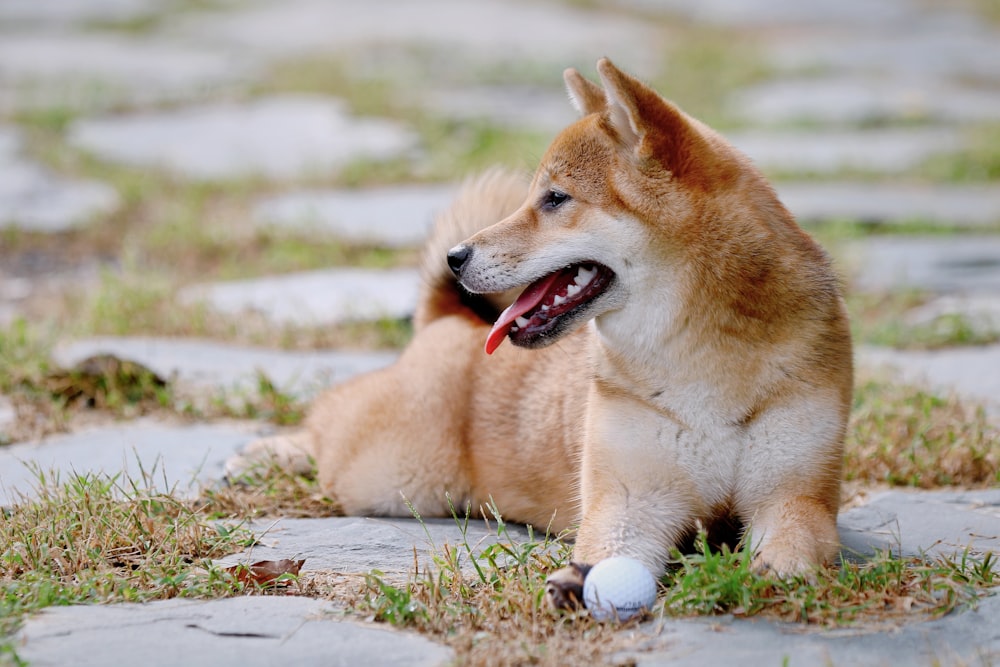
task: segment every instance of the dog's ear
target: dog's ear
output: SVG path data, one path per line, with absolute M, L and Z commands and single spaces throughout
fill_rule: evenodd
M 710 152 L 699 130 L 681 110 L 644 84 L 615 67 L 608 58 L 598 61 L 597 67 L 605 92 L 610 126 L 626 149 L 643 158 L 655 158 L 676 175 L 692 166 L 692 156 L 698 155 L 707 160 Z
M 606 99 L 604 90 L 596 84 L 583 77 L 577 70 L 571 68 L 565 70 L 563 75 L 571 103 L 581 116 L 602 112 L 606 107 Z

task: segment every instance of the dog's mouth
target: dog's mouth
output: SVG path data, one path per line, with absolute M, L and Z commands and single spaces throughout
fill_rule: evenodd
M 615 274 L 605 266 L 592 262 L 571 265 L 541 278 L 528 286 L 516 300 L 500 314 L 486 340 L 485 351 L 490 354 L 509 336 L 512 342 L 520 346 L 533 347 L 542 339 L 558 330 L 562 321 L 566 321 L 568 315 L 577 314 L 610 286 Z

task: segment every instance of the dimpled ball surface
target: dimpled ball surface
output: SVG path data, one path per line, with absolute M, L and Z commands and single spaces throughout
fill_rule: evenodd
M 657 591 L 656 581 L 647 568 L 639 561 L 633 558 L 624 556 L 616 556 L 601 561 L 594 566 L 585 578 L 583 590 L 584 601 L 592 616 L 598 621 L 615 620 L 624 621 L 639 613 L 643 609 L 651 609 L 656 601 Z

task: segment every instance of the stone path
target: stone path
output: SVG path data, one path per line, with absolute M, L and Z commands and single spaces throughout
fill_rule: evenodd
M 813 225 L 848 220 L 901 226 L 914 223 L 966 232 L 952 235 L 874 237 L 847 244 L 836 254 L 855 291 L 922 291 L 930 301 L 903 316 L 909 325 L 959 315 L 983 332 L 1000 330 L 1000 188 L 990 183 L 940 183 L 916 176 L 926 163 L 978 147 L 968 124 L 1000 122 L 1000 28 L 956 5 L 903 0 L 818 2 L 791 0 L 622 0 L 600 4 L 443 0 L 328 3 L 324 0 L 262 0 L 252 3 L 178 3 L 147 0 L 4 0 L 0 10 L 0 245 L 12 234 L 73 234 L 120 209 L 123 199 L 111 184 L 56 173 L 32 154 L 27 138 L 34 113 L 55 111 L 67 118 L 62 151 L 188 183 L 262 179 L 271 190 L 250 204 L 247 228 L 339 239 L 348 244 L 398 249 L 415 247 L 456 186 L 452 183 L 389 186 L 359 190 L 327 189 L 314 184 L 359 164 L 407 163 L 420 183 L 427 154 L 413 122 L 374 117 L 330 96 L 263 93 L 269 68 L 292 59 L 334 58 L 350 83 L 383 82 L 395 92 L 394 104 L 455 125 L 489 125 L 551 134 L 573 118 L 558 77 L 563 67 L 576 66 L 589 75 L 602 54 L 644 77 L 669 80 L 668 44 L 687 21 L 734 30 L 752 40 L 771 75 L 729 97 L 728 112 L 744 125 L 729 136 L 778 181 L 775 187 L 794 214 Z M 176 664 L 452 664 L 455 653 L 424 638 L 357 621 L 334 603 L 293 597 L 250 597 L 226 600 L 51 608 L 27 620 L 16 638 L 17 655 L 35 665 Z M 802 633 L 798 626 L 730 618 L 651 621 L 640 627 L 642 652 L 617 657 L 640 664 L 989 664 L 1000 660 L 999 597 L 990 597 L 976 609 L 887 631 L 855 630 Z M 0 447 L 0 507 L 32 493 L 34 464 L 45 472 L 155 472 L 149 480 L 185 494 L 221 478 L 224 459 L 268 428 L 254 422 L 189 423 L 145 418 Z M 95 354 L 109 353 L 144 364 L 189 395 L 251 395 L 262 370 L 282 391 L 307 399 L 322 387 L 393 362 L 395 353 L 288 352 L 197 340 L 104 337 L 61 341 L 53 361 L 68 368 Z M 408 317 L 414 308 L 418 280 L 413 270 L 330 269 L 191 286 L 174 296 L 233 318 L 250 311 L 277 325 L 323 326 L 351 320 Z M 442 544 L 488 544 L 496 535 L 477 523 L 466 536 L 452 522 L 329 518 L 288 520 L 254 526 L 266 537 L 246 558 L 306 557 L 306 570 L 356 575 L 375 567 L 402 582 L 416 557 L 425 564 Z M 910 553 L 1000 549 L 1000 495 L 994 491 L 885 492 L 842 514 L 839 527 L 846 554 L 857 558 L 883 547 Z M 899 377 L 982 402 L 1000 420 L 1000 345 L 924 352 L 858 347 L 860 367 L 890 366 Z M 26 258 L 0 267 L 0 325 L 18 316 L 27 297 L 51 288 L 52 278 Z M 0 443 L 16 411 L 0 395 Z M 512 528 L 511 539 L 527 539 L 522 529 Z
M 360 320 L 395 319 L 410 316 L 415 306 L 419 280 L 416 270 L 406 269 L 332 269 L 290 274 L 283 276 L 191 286 L 178 295 L 182 302 L 194 303 L 205 302 L 216 311 L 236 315 L 249 311 L 258 313 L 275 323 L 311 326 Z
M 739 148 L 748 154 L 762 169 L 780 172 L 833 173 L 845 169 L 869 172 L 899 172 L 918 165 L 933 155 L 958 150 L 962 145 L 959 131 L 952 128 L 893 128 L 864 130 L 818 129 L 793 131 L 762 130 L 729 133 L 727 137 Z
M 223 462 L 254 438 L 253 424 L 174 424 L 145 419 L 112 426 L 93 428 L 47 438 L 40 442 L 23 442 L 0 448 L 0 506 L 12 506 L 23 496 L 30 497 L 39 480 L 39 472 L 48 479 L 67 480 L 71 473 L 121 475 L 121 484 L 127 489 L 129 479 L 144 483 L 143 471 L 147 472 L 151 488 L 164 492 L 175 491 L 182 496 L 195 495 L 201 487 L 223 478 Z
M 439 186 L 405 186 L 333 191 L 303 191 L 288 193 L 260 201 L 254 211 L 254 223 L 265 229 L 275 228 L 327 235 L 352 243 L 376 245 L 383 247 L 418 247 L 426 236 L 435 214 L 444 211 L 457 187 L 449 185 Z
M 51 609 L 40 614 L 20 633 L 24 646 L 18 653 L 33 666 L 72 665 L 103 667 L 110 664 L 187 665 L 194 667 L 217 667 L 221 664 L 260 667 L 289 664 L 312 666 L 376 664 L 396 666 L 425 665 L 429 667 L 449 664 L 454 658 L 452 651 L 414 634 L 397 632 L 378 626 L 346 621 L 333 603 L 285 595 L 281 597 L 252 597 L 210 601 L 172 600 L 151 603 Z
M 97 216 L 113 212 L 119 205 L 118 195 L 113 188 L 100 182 L 75 180 L 61 177 L 24 156 L 21 151 L 22 140 L 19 131 L 0 124 L 0 173 L 4 174 L 0 182 L 0 230 L 6 227 L 16 227 L 46 232 L 56 232 L 79 227 Z
M 285 351 L 217 343 L 208 340 L 126 337 L 99 337 L 64 342 L 53 351 L 53 361 L 65 368 L 73 368 L 88 358 L 99 355 L 110 354 L 141 364 L 162 378 L 171 380 L 178 389 L 192 394 L 249 393 L 257 387 L 259 374 L 264 373 L 279 391 L 301 398 L 309 398 L 321 389 L 347 379 L 357 374 L 379 369 L 393 362 L 397 355 L 390 352 Z
M 79 121 L 70 128 L 69 141 L 70 145 L 112 162 L 165 169 L 193 179 L 226 179 L 257 176 L 279 178 L 322 173 L 342 166 L 354 159 L 387 159 L 416 147 L 416 136 L 397 123 L 379 119 L 356 119 L 347 114 L 339 100 L 305 96 L 282 96 L 261 99 L 241 105 L 225 104 L 123 117 L 103 117 Z

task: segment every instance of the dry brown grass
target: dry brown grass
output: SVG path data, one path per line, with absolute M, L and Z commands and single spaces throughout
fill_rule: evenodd
M 211 516 L 251 518 L 270 516 L 293 517 L 315 517 L 342 516 L 338 503 L 320 493 L 315 477 L 294 474 L 275 465 L 257 467 L 220 487 L 204 489 L 199 500 L 200 511 Z
M 845 451 L 845 477 L 847 481 L 925 488 L 950 487 L 991 487 L 1000 483 L 1000 429 L 989 421 L 982 407 L 969 404 L 954 397 L 942 397 L 914 386 L 866 378 L 858 383 Z

